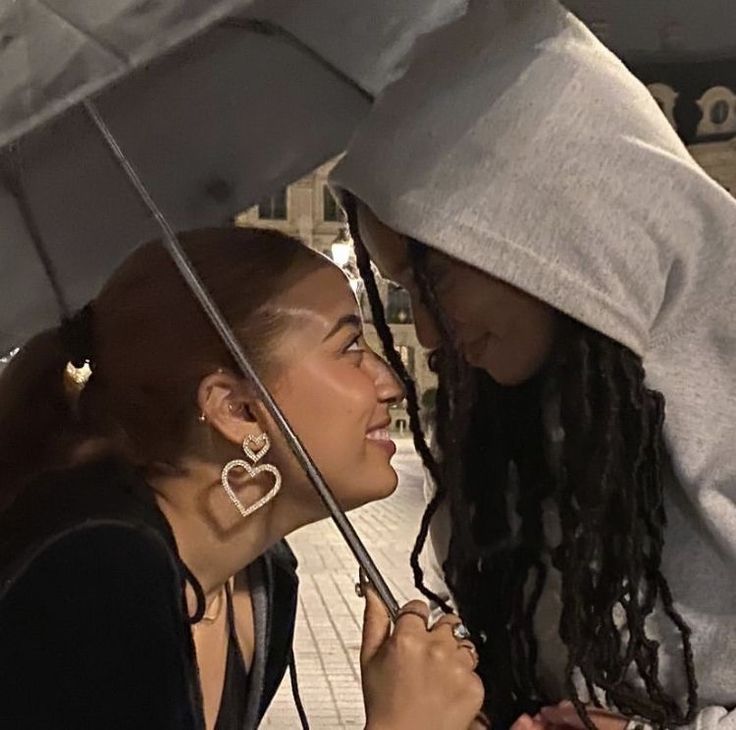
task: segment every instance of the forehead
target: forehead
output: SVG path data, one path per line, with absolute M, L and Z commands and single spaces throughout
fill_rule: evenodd
M 347 314 L 359 313 L 358 305 L 354 294 L 344 273 L 335 266 L 326 261 L 324 265 L 307 273 L 280 293 L 276 300 L 280 310 L 301 320 L 303 325 L 319 328 L 324 327 L 332 328 L 336 319 Z

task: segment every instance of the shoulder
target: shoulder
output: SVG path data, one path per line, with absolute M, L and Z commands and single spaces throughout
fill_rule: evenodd
M 150 528 L 110 520 L 81 525 L 55 535 L 36 547 L 0 592 L 0 673 L 4 678 L 0 686 L 0 717 L 22 718 L 28 727 L 132 727 L 190 728 L 196 716 L 193 651 L 175 559 L 162 537 Z
M 55 614 L 62 618 L 66 609 L 77 603 L 77 611 L 84 611 L 84 605 L 98 605 L 113 598 L 123 603 L 115 610 L 119 614 L 126 604 L 145 597 L 149 601 L 155 596 L 164 594 L 171 600 L 179 591 L 179 574 L 175 557 L 162 537 L 149 526 L 110 519 L 96 519 L 50 535 L 24 552 L 5 575 L 0 590 L 0 606 L 44 605 L 53 600 Z
M 155 544 L 152 533 L 156 533 L 173 545 L 167 523 L 156 506 L 150 489 L 131 468 L 116 460 L 108 459 L 96 463 L 47 473 L 27 485 L 11 508 L 0 517 L 0 576 L 6 577 L 19 572 L 33 557 L 48 556 L 47 552 L 53 545 L 53 555 L 58 550 L 72 551 L 79 540 L 98 541 L 104 544 L 117 540 L 139 542 L 147 540 L 149 545 Z

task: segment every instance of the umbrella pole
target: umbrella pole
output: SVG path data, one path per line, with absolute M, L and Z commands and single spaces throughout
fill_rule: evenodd
M 176 235 L 162 212 L 158 207 L 92 102 L 88 100 L 83 103 L 86 111 L 143 203 L 157 222 L 163 235 L 163 243 L 183 277 L 224 342 L 244 375 L 251 383 L 281 431 L 286 441 L 323 501 L 338 529 L 385 605 L 392 620 L 396 620 L 399 608 L 396 600 L 354 528 L 340 507 L 316 466 L 273 398 L 253 368 L 241 346 L 180 245 Z

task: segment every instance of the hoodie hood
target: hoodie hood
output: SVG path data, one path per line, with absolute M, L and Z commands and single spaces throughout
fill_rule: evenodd
M 736 234 L 736 202 L 695 163 L 644 85 L 569 12 L 552 0 L 486 0 L 472 4 L 464 18 L 421 42 L 405 75 L 380 95 L 370 116 L 357 132 L 331 180 L 339 196 L 356 195 L 387 225 L 532 294 L 644 356 L 652 342 L 667 338 L 704 315 L 701 294 L 731 296 L 736 273 L 733 239 Z

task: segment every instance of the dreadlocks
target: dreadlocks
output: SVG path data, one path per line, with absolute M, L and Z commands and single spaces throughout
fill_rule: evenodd
M 357 262 L 386 356 L 406 386 L 410 424 L 416 447 L 437 489 L 426 508 L 410 560 L 418 590 L 449 610 L 425 585 L 419 561 L 433 515 L 443 500 L 448 503 L 452 530 L 444 577 L 478 646 L 488 714 L 503 725 L 547 702 L 536 672 L 538 648 L 533 622 L 550 564 L 560 571 L 562 609 L 558 632 L 569 653 L 564 678 L 566 693 L 588 728 L 594 728 L 585 710 L 586 701 L 599 705 L 602 698 L 625 715 L 643 717 L 657 726 L 686 725 L 696 713 L 697 691 L 689 629 L 673 605 L 673 597 L 660 568 L 666 522 L 662 489 L 668 461 L 663 440 L 664 398 L 645 386 L 642 362 L 632 351 L 578 322 L 565 320 L 555 353 L 541 372 L 520 387 L 501 387 L 483 370 L 469 368 L 459 355 L 424 261 L 424 245 L 408 242 L 415 282 L 445 344 L 434 354 L 438 380 L 435 454 L 429 449 L 421 429 L 415 387 L 396 350 L 384 314 L 367 251 L 359 238 L 355 207 L 348 204 L 348 218 L 354 234 Z M 644 622 L 660 606 L 681 636 L 683 670 L 688 687 L 687 707 L 683 710 L 659 681 L 658 643 L 647 635 Z M 558 539 L 549 546 L 542 514 L 557 514 Z M 583 679 L 589 697 L 580 698 L 575 679 Z

